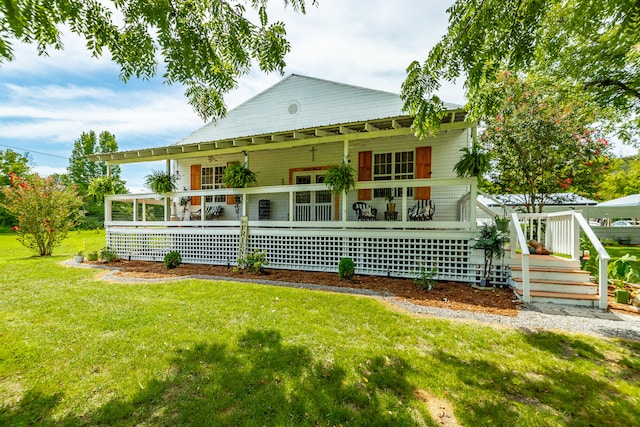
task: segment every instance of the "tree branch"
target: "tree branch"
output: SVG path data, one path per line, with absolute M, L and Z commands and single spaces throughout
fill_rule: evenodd
M 612 86 L 620 89 L 626 93 L 631 95 L 636 98 L 640 99 L 640 90 L 630 87 L 623 82 L 607 78 L 605 79 L 598 80 L 585 83 L 585 88 L 593 87 L 597 87 L 604 88 Z

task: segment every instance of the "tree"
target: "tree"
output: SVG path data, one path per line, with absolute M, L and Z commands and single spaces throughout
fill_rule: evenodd
M 248 72 L 254 60 L 264 72 L 284 71 L 284 57 L 290 50 L 283 22 L 269 23 L 267 12 L 268 0 L 252 0 L 247 2 L 216 0 L 180 0 L 145 2 L 137 0 L 113 0 L 109 2 L 98 0 L 5 0 L 0 3 L 0 61 L 13 59 L 12 40 L 36 44 L 40 54 L 46 54 L 48 49 L 63 49 L 61 28 L 64 27 L 86 39 L 86 45 L 93 56 L 101 56 L 105 49 L 109 51 L 113 60 L 120 66 L 120 77 L 125 82 L 134 76 L 148 78 L 156 74 L 159 63 L 165 66 L 163 77 L 168 84 L 179 82 L 185 85 L 188 101 L 203 119 L 221 117 L 226 112 L 223 95 L 236 86 L 237 79 Z M 294 9 L 304 14 L 307 0 L 284 0 L 285 6 L 291 4 Z M 246 16 L 257 12 L 256 24 Z
M 635 0 L 596 1 L 586 0 L 527 0 L 515 1 L 493 0 L 457 0 L 448 10 L 449 24 L 447 33 L 430 51 L 424 63 L 416 61 L 409 66 L 402 92 L 406 110 L 415 116 L 414 124 L 420 134 L 431 134 L 437 131 L 444 108 L 435 93 L 443 80 L 452 81 L 464 76 L 469 103 L 466 108 L 474 119 L 494 114 L 501 101 L 491 89 L 498 71 L 508 69 L 515 73 L 543 76 L 553 82 L 556 89 L 589 97 L 600 106 L 600 119 L 620 125 L 619 134 L 624 139 L 637 138 L 640 121 L 640 80 L 637 73 L 640 68 L 640 3 Z
M 104 219 L 103 201 L 105 193 L 101 192 L 108 180 L 108 194 L 122 194 L 127 192 L 124 181 L 120 177 L 120 166 L 111 166 L 111 177 L 107 180 L 107 165 L 103 162 L 89 162 L 86 157 L 91 154 L 114 152 L 118 150 L 118 146 L 115 136 L 109 132 L 103 131 L 97 136 L 93 130 L 83 134 L 75 142 L 67 169 L 69 178 L 62 176 L 56 177 L 59 183 L 64 184 L 69 181 L 75 185 L 80 195 L 84 197 L 84 209 L 87 213 L 80 221 L 80 228 L 87 229 L 102 228 Z
M 10 185 L 10 172 L 21 175 L 26 175 L 30 170 L 31 159 L 29 154 L 22 155 L 14 151 L 9 149 L 5 150 L 0 150 L 0 187 L 4 187 Z M 16 218 L 12 215 L 4 207 L 0 206 L 0 226 L 11 226 L 16 224 Z M 4 199 L 3 193 L 0 193 L 0 205 Z
M 597 197 L 600 200 L 609 200 L 635 194 L 640 194 L 640 157 L 636 156 L 635 158 L 619 159 L 616 161 L 617 167 L 610 173 L 602 177 Z
M 67 169 L 71 182 L 78 186 L 79 191 L 82 195 L 86 195 L 89 185 L 93 179 L 107 175 L 107 165 L 103 162 L 94 162 L 88 161 L 86 157 L 90 154 L 116 152 L 118 149 L 118 145 L 114 135 L 106 131 L 101 132 L 98 138 L 93 130 L 87 133 L 83 132 L 79 138 L 75 141 L 74 145 Z M 111 175 L 116 181 L 120 181 L 116 185 L 116 193 L 126 193 L 125 183 L 120 178 L 120 166 L 111 166 Z
M 493 170 L 488 177 L 488 191 L 499 194 L 507 193 L 524 195 L 521 201 L 528 212 L 540 212 L 553 193 L 572 192 L 587 196 L 595 195 L 600 178 L 609 161 L 610 148 L 607 140 L 599 136 L 597 132 L 586 125 L 591 122 L 588 113 L 590 109 L 571 103 L 552 92 L 546 92 L 533 82 L 520 80 L 508 73 L 502 73 L 492 89 L 503 99 L 496 116 L 486 119 L 487 127 L 480 137 L 481 145 L 491 153 Z
M 27 179 L 11 173 L 10 177 L 11 185 L 2 189 L 5 199 L 3 206 L 18 219 L 18 226 L 14 227 L 18 235 L 18 240 L 26 247 L 33 250 L 41 256 L 47 256 L 52 254 L 54 248 L 59 245 L 75 225 L 82 214 L 81 210 L 82 200 L 77 194 L 74 188 L 60 186 L 52 177 L 42 178 L 36 174 Z

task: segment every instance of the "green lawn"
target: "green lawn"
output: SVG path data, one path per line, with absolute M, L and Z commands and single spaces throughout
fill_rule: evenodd
M 640 425 L 640 343 L 552 333 L 534 333 L 411 316 L 391 310 L 375 299 L 278 287 L 194 280 L 157 284 L 114 283 L 97 280 L 98 271 L 61 266 L 81 246 L 84 238 L 87 250 L 101 248 L 105 234 L 73 234 L 53 258 L 34 258 L 15 241 L 15 236 L 0 234 L 0 425 L 290 425 L 428 425 L 438 425 L 419 396 L 447 401 L 461 425 L 534 426 Z

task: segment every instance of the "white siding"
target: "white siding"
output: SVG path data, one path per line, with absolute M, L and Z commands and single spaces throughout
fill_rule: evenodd
M 342 163 L 343 143 L 339 142 L 283 149 L 253 152 L 249 153 L 249 167 L 256 173 L 259 186 L 288 185 L 290 169 L 326 167 Z M 358 141 L 350 144 L 349 159 L 357 174 L 358 152 L 363 151 L 384 152 L 413 150 L 417 147 L 432 146 L 432 178 L 446 178 L 455 177 L 453 166 L 461 156 L 459 150 L 467 145 L 468 137 L 468 130 L 440 132 L 439 137 L 420 140 L 412 136 Z M 458 200 L 469 191 L 466 186 L 432 187 L 432 199 L 436 204 L 435 220 L 450 221 L 458 220 Z M 204 167 L 209 166 L 224 165 L 233 161 L 245 161 L 242 154 L 218 155 L 211 158 L 196 158 L 177 161 L 181 177 L 178 187 L 190 189 L 190 168 L 192 164 L 200 164 Z M 271 220 L 288 220 L 288 200 L 286 194 L 260 195 L 249 199 L 248 212 L 250 219 L 257 219 L 258 215 L 257 208 L 259 199 L 271 199 Z M 378 209 L 380 220 L 386 208 L 385 199 L 374 199 L 367 202 Z M 353 191 L 348 194 L 348 220 L 356 220 L 350 205 L 357 200 L 357 192 Z M 234 219 L 236 214 L 233 205 L 222 204 L 225 210 L 221 219 Z
M 324 80 L 296 75 L 290 75 L 275 85 L 228 112 L 226 116 L 217 122 L 208 124 L 182 139 L 176 144 L 186 144 L 268 134 L 268 133 L 363 121 L 402 116 L 406 114 L 402 110 L 403 102 L 398 94 L 363 88 Z M 446 108 L 456 109 L 460 107 L 452 104 Z

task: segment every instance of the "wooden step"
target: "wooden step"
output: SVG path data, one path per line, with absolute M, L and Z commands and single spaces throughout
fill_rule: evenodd
M 552 255 L 539 255 L 531 254 L 529 257 L 529 266 L 532 267 L 553 268 L 558 269 L 571 269 L 580 270 L 580 260 L 574 260 Z M 510 266 L 522 266 L 521 254 L 516 254 L 515 258 L 505 257 L 505 263 Z
M 588 295 L 557 292 L 537 291 L 530 291 L 532 302 L 549 303 L 563 304 L 567 305 L 596 306 L 599 299 L 598 295 Z M 515 289 L 516 295 L 521 299 L 523 295 L 523 290 Z
M 529 269 L 529 273 L 531 279 L 549 280 L 563 282 L 561 281 L 576 282 L 590 282 L 590 278 L 591 274 L 587 271 L 571 269 L 543 268 L 541 267 L 532 267 Z M 514 278 L 521 278 L 523 274 L 521 266 L 512 266 L 510 269 Z
M 598 293 L 598 285 L 592 282 L 582 281 L 547 279 L 536 278 L 530 277 L 530 288 L 532 291 L 555 292 L 573 294 L 580 294 L 593 295 Z M 516 289 L 522 289 L 522 278 L 516 277 L 512 277 L 511 279 L 514 284 Z

